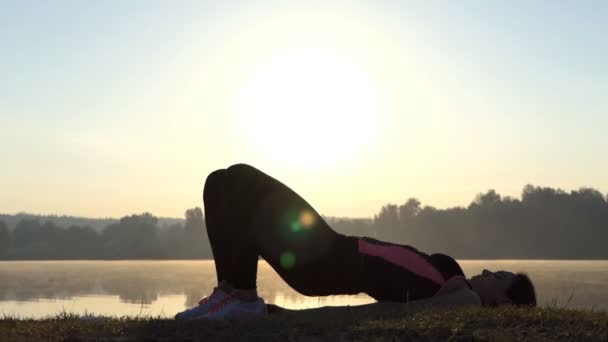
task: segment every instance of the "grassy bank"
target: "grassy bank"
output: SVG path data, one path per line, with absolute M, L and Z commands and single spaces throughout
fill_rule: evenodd
M 508 307 L 496 308 L 471 308 L 428 310 L 413 313 L 403 309 L 394 307 L 359 310 L 352 308 L 326 308 L 297 312 L 286 312 L 253 321 L 235 322 L 176 321 L 172 319 L 147 317 L 131 318 L 100 318 L 62 314 L 42 320 L 19 319 L 6 317 L 0 320 L 0 341 L 60 340 L 79 341 L 116 341 L 135 340 L 168 341 L 172 340 L 205 341 L 213 340 L 306 341 L 370 340 L 379 341 L 412 340 L 447 340 L 454 341 L 487 340 L 491 341 L 514 340 L 547 341 L 573 340 L 592 341 L 608 341 L 608 313 L 600 311 L 586 311 L 551 308 L 521 309 Z

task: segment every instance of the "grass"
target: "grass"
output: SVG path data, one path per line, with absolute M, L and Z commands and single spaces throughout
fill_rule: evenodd
M 608 341 L 608 312 L 602 311 L 564 309 L 547 307 L 530 309 L 510 307 L 488 308 L 475 307 L 452 309 L 435 309 L 411 312 L 401 307 L 392 306 L 387 308 L 359 309 L 355 307 L 323 308 L 298 312 L 286 312 L 255 320 L 234 322 L 178 321 L 169 318 L 144 316 L 134 317 L 103 317 L 62 313 L 43 319 L 26 319 L 10 316 L 0 317 L 0 341 L 128 341 L 132 340 L 163 341 L 181 340 L 186 341 L 244 340 L 263 341 L 349 341 L 353 340 L 368 341 L 399 341 L 403 340 L 426 341 L 507 341 L 518 340 L 541 341 Z

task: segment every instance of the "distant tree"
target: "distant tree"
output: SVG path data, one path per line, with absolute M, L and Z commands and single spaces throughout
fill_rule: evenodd
M 406 221 L 412 218 L 417 215 L 418 215 L 421 210 L 421 206 L 420 208 L 421 202 L 416 198 L 409 198 L 404 204 L 399 206 L 399 218 L 401 222 Z
M 45 221 L 42 225 L 38 219 L 22 219 L 17 223 L 13 233 L 13 239 L 12 250 L 10 253 L 12 258 L 37 259 L 54 259 L 59 258 L 64 251 L 60 246 L 63 235 L 63 230 L 50 221 Z
M 8 227 L 4 221 L 0 221 L 0 257 L 1 257 L 5 256 L 8 252 L 11 244 L 11 233 L 8 229 Z
M 185 215 L 186 222 L 184 227 L 187 235 L 195 238 L 199 237 L 203 234 L 204 224 L 203 214 L 200 207 L 197 207 L 186 210 Z
M 324 219 L 333 229 L 342 234 L 354 236 L 360 236 L 377 237 L 377 228 L 374 223 L 373 219 L 367 218 L 345 218 L 327 217 L 323 217 Z
M 399 230 L 399 213 L 398 206 L 394 204 L 387 204 L 381 208 L 380 213 L 374 217 L 374 221 L 378 229 L 379 236 L 380 238 L 394 240 L 400 235 Z
M 207 258 L 211 257 L 211 248 L 209 243 L 207 234 L 205 232 L 205 224 L 203 214 L 200 207 L 197 207 L 186 210 L 185 214 L 184 235 L 184 241 L 182 245 L 183 253 L 187 258 Z
M 501 196 L 494 191 L 496 190 L 490 189 L 484 194 L 478 194 L 475 199 L 473 203 L 475 205 L 486 208 L 499 206 L 501 202 Z
M 399 215 L 398 206 L 394 204 L 387 204 L 381 208 L 380 213 L 375 216 L 375 221 L 383 225 L 388 227 L 397 225 L 399 221 Z
M 119 223 L 111 224 L 104 230 L 102 236 L 104 253 L 108 258 L 115 259 L 139 259 L 162 258 L 160 243 L 158 236 L 157 218 L 149 213 L 127 216 L 120 219 Z
M 87 226 L 84 227 L 80 226 L 71 226 L 64 230 L 63 237 L 60 248 L 64 250 L 64 258 L 69 259 L 93 259 L 102 257 L 101 244 L 101 235 L 91 227 Z
M 13 247 L 16 249 L 23 249 L 40 239 L 40 235 L 41 225 L 39 220 L 35 219 L 23 219 L 17 223 L 13 232 Z
M 186 240 L 184 236 L 184 228 L 182 223 L 177 222 L 172 224 L 165 226 L 159 229 L 159 238 L 164 255 L 168 258 L 173 259 L 184 259 L 189 257 L 183 247 Z

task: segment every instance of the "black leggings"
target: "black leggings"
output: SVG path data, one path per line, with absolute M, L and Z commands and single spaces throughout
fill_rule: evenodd
M 248 165 L 239 164 L 210 173 L 206 181 L 203 196 L 207 231 L 214 256 L 218 282 L 227 281 L 239 289 L 255 289 L 258 257 L 264 258 L 277 273 L 293 288 L 302 294 L 313 296 L 363 293 L 360 264 L 361 260 L 357 245 L 357 238 L 342 235 L 332 230 L 316 211 L 301 197 L 281 182 Z

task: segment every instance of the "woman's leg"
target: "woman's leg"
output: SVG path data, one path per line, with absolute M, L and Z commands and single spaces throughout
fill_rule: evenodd
M 245 227 L 243 218 L 242 201 L 237 200 L 239 185 L 231 174 L 225 168 L 213 172 L 206 179 L 203 195 L 205 214 L 205 220 L 207 232 L 214 258 L 218 284 L 226 281 L 240 289 L 255 289 L 255 284 L 257 269 L 258 254 Z
M 255 289 L 258 254 L 263 257 L 289 285 L 301 293 L 308 295 L 348 294 L 361 292 L 359 267 L 360 259 L 357 249 L 357 238 L 344 236 L 333 231 L 314 209 L 297 194 L 279 181 L 248 165 L 239 164 L 214 172 L 207 179 L 204 195 L 207 228 L 215 259 L 218 281 L 226 280 L 241 289 Z

